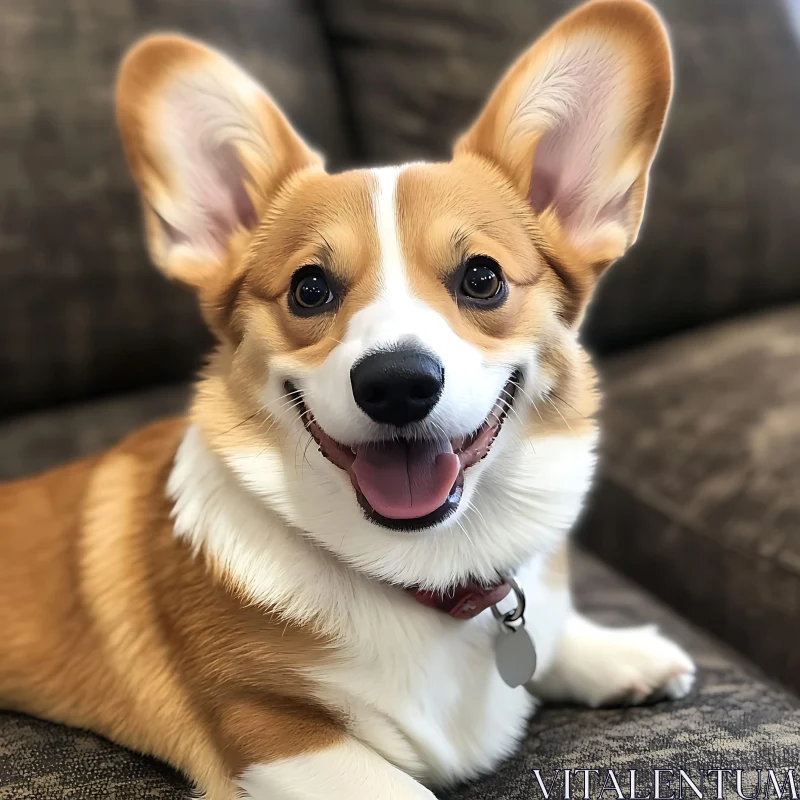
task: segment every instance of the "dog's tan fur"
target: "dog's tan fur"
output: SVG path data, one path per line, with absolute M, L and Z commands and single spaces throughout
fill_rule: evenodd
M 4 631 L 0 666 L 0 705 L 95 731 L 136 750 L 153 753 L 179 767 L 209 791 L 209 798 L 229 796 L 231 779 L 249 765 L 331 745 L 342 734 L 341 722 L 314 702 L 297 668 L 322 661 L 325 643 L 308 630 L 300 630 L 266 610 L 246 604 L 234 585 L 174 536 L 164 485 L 186 422 L 172 419 L 143 429 L 106 454 L 58 469 L 36 479 L 10 484 L 0 488 L 0 530 L 4 531 L 0 578 L 5 603 L 0 604 L 0 630 Z

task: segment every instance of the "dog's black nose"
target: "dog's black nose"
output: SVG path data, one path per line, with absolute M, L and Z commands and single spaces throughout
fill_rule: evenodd
M 355 364 L 351 370 L 351 384 L 356 403 L 368 416 L 377 422 L 400 426 L 423 419 L 435 406 L 442 392 L 444 384 L 444 369 L 440 362 L 421 349 L 403 348 L 376 352 L 367 356 Z

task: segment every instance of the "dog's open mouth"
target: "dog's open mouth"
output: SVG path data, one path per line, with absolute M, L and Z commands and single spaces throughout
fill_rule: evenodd
M 324 432 L 304 403 L 302 393 L 288 380 L 285 387 L 292 395 L 304 425 L 319 447 L 320 452 L 332 463 L 348 473 L 359 502 L 368 518 L 379 525 L 398 530 L 418 530 L 432 526 L 444 520 L 457 508 L 463 492 L 464 470 L 484 459 L 498 435 L 514 399 L 519 373 L 515 372 L 509 380 L 482 425 L 470 436 L 451 439 L 399 438 L 356 445 L 352 447 L 339 443 Z

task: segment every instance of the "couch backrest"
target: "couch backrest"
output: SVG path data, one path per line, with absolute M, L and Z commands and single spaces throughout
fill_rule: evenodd
M 343 117 L 323 32 L 311 4 L 294 0 L 136 0 L 86 0 L 76 4 L 55 0 L 4 0 L 0 17 L 3 29 L 0 53 L 0 414 L 159 381 L 184 378 L 197 366 L 207 340 L 192 298 L 182 290 L 168 284 L 148 263 L 143 244 L 138 203 L 125 166 L 113 119 L 113 80 L 121 54 L 140 34 L 159 29 L 176 29 L 215 43 L 239 57 L 290 113 L 297 126 L 336 162 L 348 157 Z
M 558 15 L 574 5 L 566 0 L 172 0 L 113 1 L 5 0 L 2 12 L 3 46 L 0 50 L 0 414 L 186 376 L 195 369 L 208 342 L 191 296 L 163 280 L 148 263 L 142 240 L 137 202 L 113 124 L 113 78 L 121 54 L 136 37 L 156 29 L 177 29 L 217 44 L 242 60 L 268 87 L 306 137 L 326 152 L 333 166 L 447 157 L 451 140 L 472 120 L 504 67 Z M 676 101 L 655 171 L 649 209 L 639 244 L 603 281 L 585 332 L 594 350 L 609 351 L 713 319 L 800 297 L 800 56 L 783 0 L 655 0 L 672 30 L 678 71 Z
M 603 281 L 584 331 L 594 350 L 612 350 L 717 318 L 800 297 L 800 59 L 796 29 L 790 25 L 783 0 L 653 0 L 669 25 L 676 53 L 677 75 L 676 99 L 655 171 L 645 225 L 636 248 Z M 329 28 L 347 86 L 364 159 L 372 163 L 447 157 L 451 140 L 469 124 L 507 64 L 560 14 L 577 4 L 568 0 L 323 0 Z

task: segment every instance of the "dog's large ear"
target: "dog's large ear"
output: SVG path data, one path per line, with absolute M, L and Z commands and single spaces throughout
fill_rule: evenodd
M 623 254 L 636 239 L 643 212 L 649 168 L 655 154 L 671 96 L 672 74 L 669 44 L 663 24 L 654 10 L 640 0 L 593 0 L 560 20 L 516 62 L 501 82 L 472 128 L 456 144 L 456 155 L 467 152 L 488 159 L 499 168 L 530 203 L 545 229 L 574 248 L 583 263 L 590 264 L 595 275 Z
M 132 48 L 122 63 L 117 86 L 117 118 L 131 170 L 142 195 L 149 246 L 153 260 L 168 276 L 198 288 L 220 279 L 220 266 L 225 266 L 233 236 L 254 227 L 270 199 L 291 175 L 302 169 L 321 168 L 323 162 L 301 139 L 263 89 L 248 75 L 220 53 L 180 36 L 156 35 L 145 39 Z

